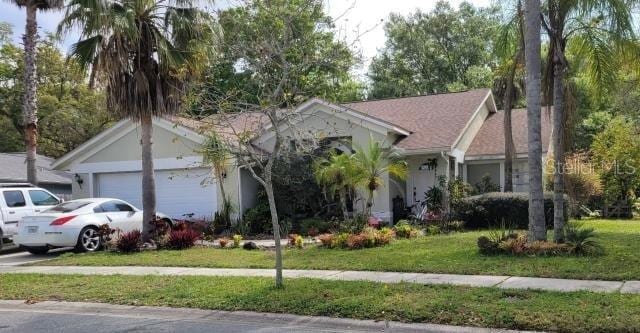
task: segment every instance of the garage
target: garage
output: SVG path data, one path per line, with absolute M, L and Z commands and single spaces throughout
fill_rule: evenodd
M 208 169 L 204 168 L 188 169 L 158 170 L 155 173 L 157 210 L 174 218 L 182 218 L 182 214 L 194 213 L 196 218 L 212 219 L 217 207 L 216 185 L 210 178 Z M 142 210 L 142 192 L 141 185 L 142 179 L 141 172 L 118 172 L 116 173 L 102 173 L 96 174 L 98 196 L 103 197 L 117 198 L 131 203 Z

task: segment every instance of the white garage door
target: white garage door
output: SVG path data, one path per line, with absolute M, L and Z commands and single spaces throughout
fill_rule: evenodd
M 194 213 L 197 218 L 211 219 L 216 210 L 217 205 L 216 184 L 210 181 L 208 169 L 197 169 L 181 170 L 164 170 L 155 172 L 157 208 L 158 211 L 175 218 L 182 218 L 182 214 Z M 102 197 L 117 198 L 129 202 L 142 210 L 141 172 L 127 172 L 125 173 L 108 173 L 98 174 L 97 180 L 98 186 L 97 193 Z

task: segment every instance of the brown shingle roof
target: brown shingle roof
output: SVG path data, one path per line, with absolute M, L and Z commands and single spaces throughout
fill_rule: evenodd
M 411 131 L 413 133 L 400 141 L 397 146 L 408 150 L 421 149 L 427 149 L 448 148 L 452 146 L 473 114 L 482 103 L 489 92 L 488 88 L 463 92 L 377 100 L 343 104 L 344 106 L 386 121 Z
M 504 114 L 503 110 L 489 115 L 478 133 L 475 137 L 466 153 L 466 156 L 489 155 L 504 155 L 504 126 L 503 128 Z M 516 152 L 520 154 L 528 152 L 527 145 L 528 140 L 527 135 L 528 128 L 527 123 L 527 114 L 526 109 L 514 109 L 512 112 L 512 120 L 513 136 Z M 543 107 L 541 116 L 542 122 L 542 141 L 543 153 L 547 152 L 549 145 L 551 126 L 551 114 Z
M 232 141 L 236 141 L 238 136 L 248 133 L 255 133 L 262 126 L 268 122 L 266 115 L 258 112 L 245 112 L 247 113 L 227 114 L 219 114 L 210 116 L 200 120 L 178 116 L 169 116 L 168 120 L 199 133 L 212 129 L 224 140 Z

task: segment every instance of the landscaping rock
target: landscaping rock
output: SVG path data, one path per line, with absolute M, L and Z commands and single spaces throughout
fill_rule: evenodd
M 255 250 L 259 249 L 258 245 L 256 243 L 249 241 L 244 243 L 243 248 L 246 250 Z

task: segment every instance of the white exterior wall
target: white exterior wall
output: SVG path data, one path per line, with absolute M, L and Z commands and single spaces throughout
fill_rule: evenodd
M 82 186 L 74 179 L 72 185 L 72 195 L 74 199 L 98 196 L 97 175 L 101 173 L 134 172 L 142 169 L 141 154 L 140 131 L 135 123 L 127 121 L 115 125 L 119 128 L 104 139 L 94 142 L 88 142 L 85 151 L 80 155 L 58 166 L 57 169 L 68 169 L 73 175 L 77 174 L 83 181 Z M 163 120 L 154 121 L 153 136 L 153 150 L 155 170 L 186 170 L 202 167 L 202 158 L 198 150 L 199 144 L 195 135 L 183 129 L 173 127 L 173 125 Z M 215 186 L 214 180 L 212 179 L 204 186 Z
M 410 206 L 418 204 L 425 200 L 425 192 L 431 187 L 435 185 L 437 180 L 436 176 L 447 176 L 448 168 L 448 164 L 447 159 L 440 154 L 432 154 L 428 155 L 407 156 L 407 160 L 409 172 L 406 182 L 406 205 Z M 422 165 L 432 158 L 437 158 L 437 168 L 434 170 L 420 170 L 420 166 Z

